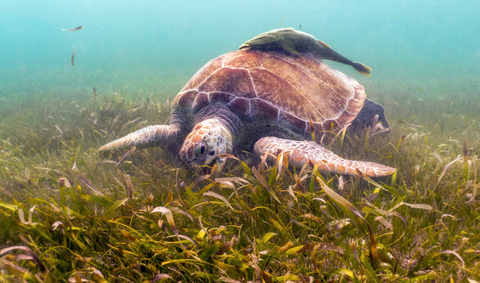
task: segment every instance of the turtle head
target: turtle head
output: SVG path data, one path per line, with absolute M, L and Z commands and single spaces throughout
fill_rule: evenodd
M 225 158 L 218 158 L 218 155 L 231 152 L 233 141 L 232 135 L 228 129 L 215 119 L 208 119 L 196 125 L 186 138 L 180 150 L 180 157 L 182 161 L 191 166 L 198 165 L 208 165 L 215 161 L 219 163 L 221 167 L 225 161 Z

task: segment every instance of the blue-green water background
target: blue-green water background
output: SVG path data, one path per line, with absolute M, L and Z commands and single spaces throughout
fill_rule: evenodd
M 451 0 L 357 1 L 351 0 L 329 1 L 152 1 L 116 1 L 2 0 L 0 7 L 0 97 L 18 96 L 51 89 L 97 88 L 100 92 L 123 87 L 153 91 L 157 96 L 175 94 L 194 73 L 209 60 L 219 55 L 236 49 L 245 41 L 262 32 L 281 27 L 293 27 L 311 34 L 330 45 L 334 50 L 355 61 L 361 61 L 373 69 L 371 78 L 364 77 L 349 67 L 334 63 L 329 64 L 354 77 L 362 83 L 372 84 L 393 81 L 416 85 L 428 92 L 428 84 L 424 87 L 421 82 L 435 81 L 460 83 L 478 79 L 480 72 L 480 0 L 455 1 Z M 70 64 L 72 49 L 76 49 L 75 67 Z M 83 29 L 75 32 L 61 31 L 81 25 Z

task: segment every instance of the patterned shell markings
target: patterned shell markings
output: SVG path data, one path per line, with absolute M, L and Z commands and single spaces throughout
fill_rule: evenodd
M 280 53 L 266 53 L 250 50 L 240 50 L 225 54 L 212 60 L 196 73 L 184 87 L 172 102 L 172 106 L 178 105 L 187 111 L 197 112 L 209 104 L 215 102 L 225 103 L 229 108 L 245 122 L 254 122 L 262 124 L 276 124 L 301 135 L 310 130 L 309 123 L 310 118 L 314 123 L 316 130 L 330 130 L 332 122 L 335 130 L 339 130 L 354 119 L 362 107 L 366 96 L 363 87 L 353 79 L 333 69 L 326 64 L 307 55 L 293 57 Z

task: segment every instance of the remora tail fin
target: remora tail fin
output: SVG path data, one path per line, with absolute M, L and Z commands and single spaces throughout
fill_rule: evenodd
M 352 65 L 357 71 L 366 76 L 370 76 L 372 69 L 369 67 L 363 64 L 358 62 L 354 62 Z

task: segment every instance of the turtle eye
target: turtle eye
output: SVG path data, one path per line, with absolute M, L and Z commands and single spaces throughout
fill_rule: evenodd
M 197 158 L 205 156 L 207 152 L 207 145 L 205 141 L 201 141 L 201 143 L 196 145 L 195 154 Z

